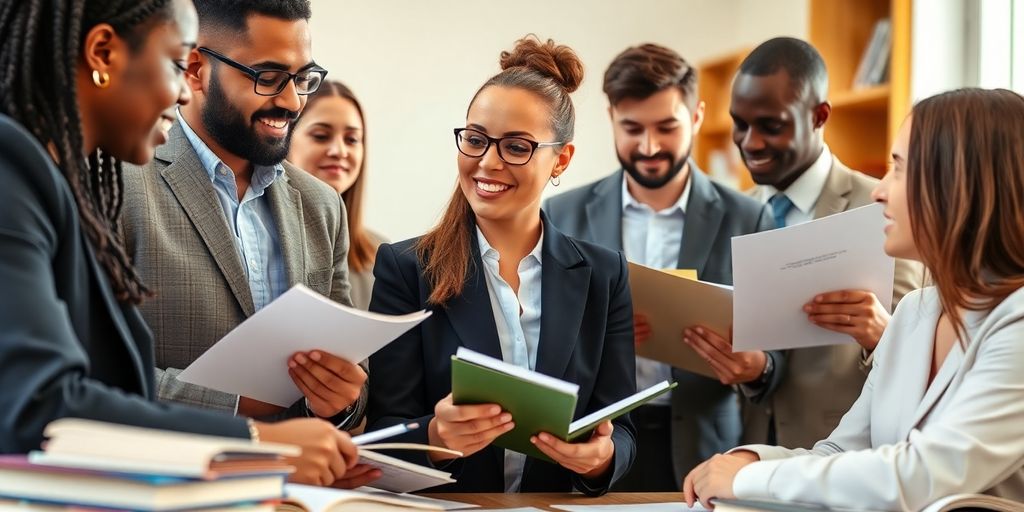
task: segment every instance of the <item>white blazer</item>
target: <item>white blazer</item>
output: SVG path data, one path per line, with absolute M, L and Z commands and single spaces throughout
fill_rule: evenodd
M 732 488 L 738 498 L 795 501 L 839 507 L 891 510 L 919 510 L 942 497 L 958 493 L 982 493 L 1024 501 L 1024 288 L 1018 289 L 990 312 L 968 312 L 965 318 L 969 341 L 966 350 L 955 344 L 929 387 L 927 383 L 931 365 L 935 329 L 940 312 L 939 296 L 934 286 L 909 293 L 899 304 L 875 352 L 874 364 L 860 396 L 828 438 L 815 444 L 811 450 L 752 445 L 738 448 L 758 452 L 762 461 L 744 467 L 737 475 Z

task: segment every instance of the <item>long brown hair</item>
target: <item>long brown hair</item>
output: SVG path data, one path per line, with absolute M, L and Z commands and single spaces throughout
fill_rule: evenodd
M 551 125 L 557 140 L 567 142 L 573 139 L 575 116 L 570 94 L 578 88 L 583 78 L 583 66 L 575 52 L 567 46 L 557 45 L 550 39 L 543 43 L 533 35 L 517 41 L 511 52 L 503 51 L 500 58 L 501 72 L 490 79 L 476 92 L 470 106 L 483 89 L 493 86 L 522 89 L 533 93 L 548 104 L 551 118 Z M 433 288 L 428 302 L 442 306 L 450 299 L 462 293 L 472 263 L 471 254 L 472 209 L 457 184 L 455 190 L 439 223 L 419 240 L 416 249 L 427 279 Z
M 1024 97 L 1009 90 L 960 89 L 924 99 L 913 108 L 907 170 L 907 196 L 914 242 L 938 289 L 943 312 L 948 315 L 964 343 L 968 342 L 961 310 L 990 310 L 1024 285 L 1024 185 Z
M 365 150 L 367 133 L 365 117 L 360 103 L 349 87 L 338 81 L 325 81 L 314 94 L 310 95 L 304 111 L 308 111 L 319 99 L 331 97 L 340 97 L 349 101 L 355 106 L 363 127 L 362 142 L 364 148 L 363 155 L 357 177 L 350 187 L 341 194 L 344 203 L 347 211 L 350 242 L 348 257 L 348 264 L 351 271 L 360 272 L 368 270 L 372 265 L 375 259 L 377 250 L 377 241 L 372 239 L 363 224 L 363 209 L 365 176 L 367 155 Z

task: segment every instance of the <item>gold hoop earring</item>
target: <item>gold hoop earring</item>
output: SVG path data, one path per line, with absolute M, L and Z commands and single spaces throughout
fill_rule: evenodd
M 109 74 L 105 72 L 101 72 L 98 70 L 92 70 L 92 80 L 95 86 L 101 89 L 107 88 L 110 84 L 111 80 Z

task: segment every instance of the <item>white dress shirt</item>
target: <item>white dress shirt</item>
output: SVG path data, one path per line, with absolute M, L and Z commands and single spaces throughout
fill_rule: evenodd
M 784 191 L 780 191 L 772 185 L 758 185 L 753 196 L 764 205 L 773 197 L 779 194 L 785 195 L 794 205 L 786 215 L 786 227 L 807 222 L 813 220 L 817 203 L 827 181 L 832 165 L 833 157 L 829 149 L 826 145 L 817 159 L 807 170 Z
M 504 361 L 523 368 L 535 370 L 541 322 L 542 288 L 542 260 L 543 230 L 535 247 L 518 265 L 519 286 L 518 295 L 499 273 L 499 253 L 491 246 L 482 232 L 477 227 L 477 236 L 494 320 Z M 519 492 L 526 455 L 506 449 L 504 457 L 505 492 Z
M 636 200 L 628 190 L 626 174 L 623 174 L 622 195 L 622 227 L 624 256 L 629 261 L 653 268 L 663 269 L 677 267 L 681 248 L 686 209 L 691 189 L 691 182 L 688 178 L 684 189 L 676 203 L 669 207 L 657 212 L 647 205 Z M 638 390 L 646 389 L 664 380 L 672 380 L 670 365 L 641 357 L 636 357 L 636 385 Z M 668 406 L 670 402 L 670 394 L 665 393 L 648 404 Z

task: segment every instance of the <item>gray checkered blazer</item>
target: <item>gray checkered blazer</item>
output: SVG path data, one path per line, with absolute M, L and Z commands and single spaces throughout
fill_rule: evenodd
M 156 297 L 144 302 L 140 309 L 154 334 L 157 389 L 161 399 L 232 411 L 236 404 L 237 396 L 178 381 L 175 376 L 253 312 L 254 308 L 248 281 L 221 206 L 207 174 L 179 124 L 174 124 L 167 144 L 157 148 L 155 160 L 143 167 L 124 165 L 124 204 L 121 227 L 130 256 L 144 281 L 156 291 Z M 299 282 L 340 303 L 351 305 L 347 263 L 348 237 L 345 207 L 338 194 L 320 181 L 286 162 L 284 174 L 266 190 L 278 231 L 290 286 Z M 345 429 L 359 424 L 365 411 L 366 387 L 355 407 L 337 418 Z M 302 416 L 308 414 L 301 399 L 281 417 Z

